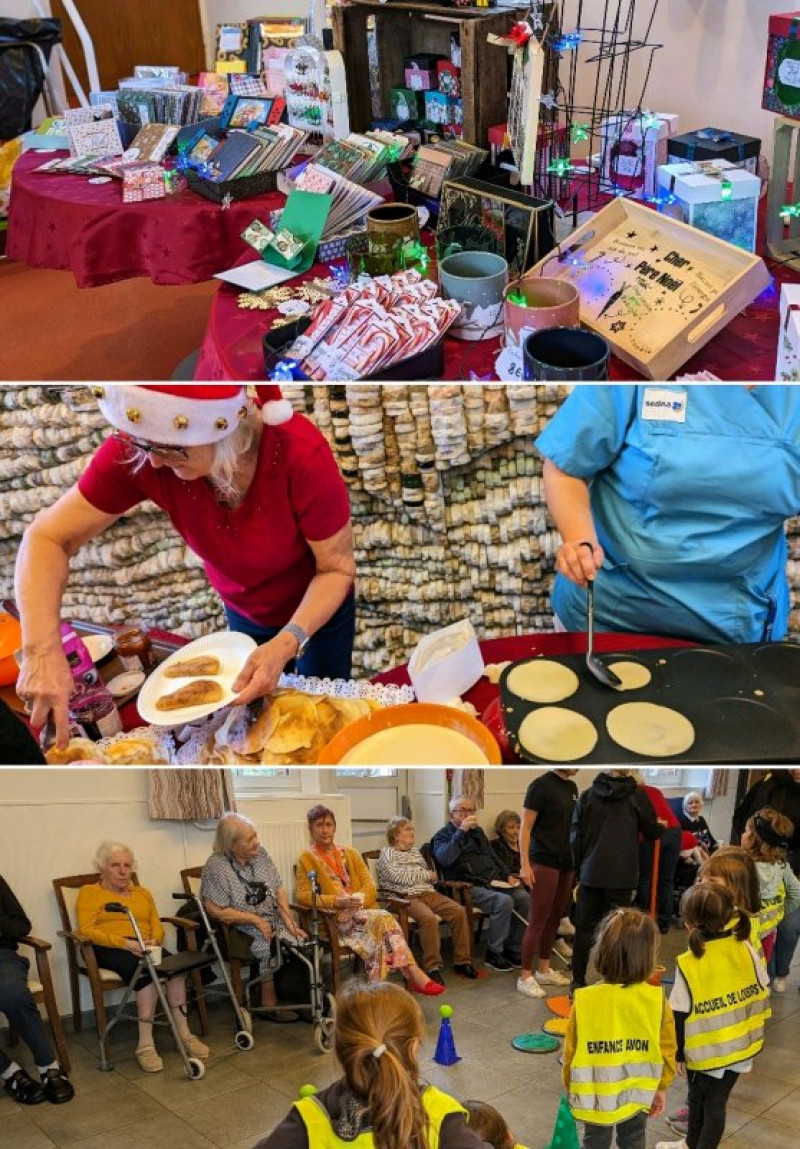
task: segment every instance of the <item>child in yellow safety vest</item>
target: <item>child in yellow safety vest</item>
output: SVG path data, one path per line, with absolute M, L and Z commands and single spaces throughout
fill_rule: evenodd
M 689 1086 L 688 1134 L 679 1141 L 658 1143 L 655 1149 L 717 1149 L 724 1134 L 727 1100 L 740 1074 L 752 1070 L 753 1059 L 763 1046 L 764 1026 L 770 1014 L 767 971 L 762 958 L 750 941 L 751 921 L 747 913 L 737 908 L 729 891 L 718 882 L 703 882 L 692 887 L 682 898 L 681 911 L 689 937 L 689 950 L 677 957 L 675 979 L 670 999 L 676 1020 L 679 1072 L 687 1074 Z
M 566 1032 L 563 1059 L 563 1079 L 573 1117 L 585 1123 L 583 1149 L 610 1149 L 615 1130 L 619 1149 L 645 1149 L 647 1116 L 659 1116 L 665 1109 L 665 1091 L 675 1075 L 675 1028 L 671 1010 L 660 985 L 649 983 L 658 958 L 659 936 L 654 922 L 636 909 L 620 908 L 608 915 L 599 926 L 595 962 L 603 982 L 576 990 Z
M 769 807 L 764 807 L 748 819 L 740 843 L 754 861 L 760 886 L 761 910 L 759 915 L 758 928 L 765 959 L 770 964 L 778 926 L 784 917 L 800 907 L 800 882 L 793 872 L 787 860 L 787 849 L 795 830 L 793 822 L 783 814 Z
M 485 1149 L 481 1138 L 468 1127 L 466 1110 L 450 1096 L 419 1081 L 417 1053 L 426 1033 L 424 1017 L 418 1003 L 404 990 L 385 982 L 365 983 L 353 982 L 338 995 L 333 1048 L 344 1072 L 343 1078 L 319 1092 L 296 1101 L 288 1115 L 255 1149 L 399 1149 Z
M 526 1149 L 516 1139 L 502 1115 L 491 1105 L 485 1102 L 477 1101 L 464 1101 L 464 1106 L 468 1114 L 469 1127 L 484 1140 L 485 1145 L 491 1149 Z

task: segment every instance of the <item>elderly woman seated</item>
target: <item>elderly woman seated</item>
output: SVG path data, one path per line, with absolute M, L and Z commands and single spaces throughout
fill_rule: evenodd
M 414 992 L 434 996 L 444 992 L 443 986 L 433 981 L 417 966 L 399 925 L 392 915 L 376 907 L 377 891 L 362 857 L 354 848 L 335 845 L 336 821 L 333 811 L 322 804 L 309 809 L 307 816 L 312 842 L 311 848 L 302 854 L 298 863 L 296 897 L 299 904 L 310 907 L 312 903 L 311 873 L 316 875 L 318 907 L 337 911 L 331 925 L 337 932 L 342 945 L 358 955 L 364 962 L 368 978 L 372 982 L 383 980 L 393 971 L 399 972 Z
M 682 812 L 677 816 L 682 829 L 694 835 L 698 845 L 706 857 L 713 853 L 718 847 L 718 843 L 713 836 L 706 820 L 702 815 L 703 799 L 700 793 L 694 790 L 685 795 L 682 805 Z M 697 857 L 695 861 L 702 862 L 705 857 Z
M 127 984 L 133 979 L 143 952 L 137 940 L 128 937 L 131 927 L 127 915 L 106 911 L 106 903 L 115 902 L 127 906 L 137 923 L 146 947 L 161 947 L 164 937 L 164 930 L 150 890 L 132 883 L 132 875 L 136 867 L 133 853 L 125 844 L 107 841 L 100 846 L 93 862 L 99 873 L 98 883 L 80 887 L 77 902 L 78 930 L 91 942 L 99 968 L 111 971 Z M 142 973 L 135 985 L 139 1032 L 136 1057 L 142 1071 L 153 1073 L 163 1069 L 163 1063 L 155 1048 L 153 1032 L 153 1021 L 158 1001 L 156 988 L 148 973 Z M 186 988 L 183 974 L 177 974 L 167 981 L 166 993 L 176 1027 L 190 1056 L 204 1058 L 209 1057 L 210 1049 L 189 1031 L 186 1004 Z
M 521 858 L 519 846 L 521 824 L 520 815 L 515 811 L 506 808 L 498 814 L 495 820 L 494 827 L 496 837 L 489 842 L 493 851 L 501 864 L 513 875 L 520 876 L 521 872 Z
M 423 966 L 432 981 L 444 986 L 439 926 L 441 918 L 450 926 L 453 946 L 454 968 L 459 975 L 472 979 L 478 976 L 471 962 L 469 924 L 464 907 L 436 890 L 433 883 L 437 880 L 437 873 L 429 869 L 420 851 L 414 847 L 415 831 L 411 820 L 402 816 L 390 819 L 387 828 L 387 846 L 382 848 L 377 864 L 378 883 L 381 890 L 406 898 L 409 902 L 409 913 L 417 925 L 423 952 Z
M 301 940 L 307 936 L 293 920 L 282 880 L 275 864 L 266 850 L 260 843 L 255 825 L 250 819 L 236 813 L 224 813 L 218 822 L 211 856 L 202 869 L 201 896 L 209 916 L 244 933 L 252 939 L 251 954 L 259 962 L 260 972 L 262 1017 L 281 1023 L 299 1020 L 297 1014 L 287 1010 L 275 1011 L 277 1003 L 272 971 L 269 965 L 275 935 L 288 942 Z

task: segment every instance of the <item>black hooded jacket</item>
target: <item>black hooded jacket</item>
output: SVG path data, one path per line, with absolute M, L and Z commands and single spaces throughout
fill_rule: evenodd
M 732 841 L 738 843 L 745 828 L 748 819 L 763 807 L 771 807 L 789 818 L 794 823 L 794 836 L 790 839 L 789 860 L 795 873 L 800 873 L 800 784 L 793 781 L 790 770 L 774 770 L 750 789 L 735 809 L 732 822 Z
M 590 788 L 580 795 L 574 809 L 570 838 L 577 879 L 581 885 L 611 889 L 636 888 L 639 878 L 639 834 L 652 841 L 663 836 L 665 827 L 659 824 L 647 795 L 630 775 L 601 772 L 595 778 Z

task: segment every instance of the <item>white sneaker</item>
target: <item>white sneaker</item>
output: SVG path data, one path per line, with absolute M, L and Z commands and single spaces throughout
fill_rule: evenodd
M 567 941 L 562 938 L 558 938 L 553 946 L 553 951 L 567 961 L 571 960 L 573 955 L 573 948 Z
M 532 998 L 540 999 L 546 996 L 545 990 L 541 986 L 535 978 L 525 978 L 519 977 L 517 983 L 517 991 Z
M 562 918 L 557 930 L 558 936 L 568 938 L 574 937 L 575 932 L 575 928 L 569 918 L 567 917 Z
M 787 979 L 784 977 L 777 977 L 772 980 L 770 987 L 774 993 L 782 994 L 786 992 L 787 986 Z
M 537 982 L 540 986 L 552 986 L 563 987 L 571 985 L 571 978 L 560 971 L 551 969 L 546 972 L 537 971 L 534 976 Z
M 672 1142 L 658 1142 L 655 1147 L 655 1149 L 689 1149 L 685 1139 L 681 1138 L 680 1140 Z

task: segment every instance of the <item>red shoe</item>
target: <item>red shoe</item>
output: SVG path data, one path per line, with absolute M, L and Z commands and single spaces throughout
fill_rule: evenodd
M 445 992 L 446 987 L 428 979 L 424 985 L 420 986 L 412 982 L 411 986 L 412 992 L 426 996 L 439 996 Z

